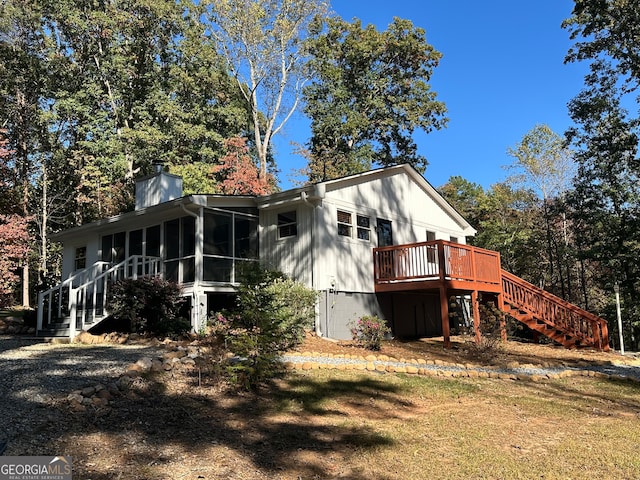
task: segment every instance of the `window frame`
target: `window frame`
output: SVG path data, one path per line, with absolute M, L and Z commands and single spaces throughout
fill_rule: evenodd
M 366 215 L 361 215 L 356 213 L 356 238 L 364 242 L 371 242 L 371 217 Z M 361 219 L 366 220 L 366 225 L 361 224 Z M 361 233 L 366 233 L 366 238 L 361 237 Z
M 348 211 L 344 210 L 337 209 L 336 221 L 337 223 L 337 236 L 342 237 L 353 238 L 353 213 Z M 346 216 L 348 216 L 348 222 L 344 220 L 346 220 Z M 342 214 L 342 219 L 340 218 Z
M 87 255 L 87 249 L 86 245 L 83 246 L 75 247 L 74 262 L 74 271 L 77 271 L 86 269 Z
M 297 210 L 290 210 L 292 211 L 281 212 L 277 213 L 276 219 L 277 233 L 277 240 L 283 240 L 298 237 L 297 222 Z M 283 230 L 290 233 L 283 235 Z M 288 216 L 290 218 L 285 218 Z

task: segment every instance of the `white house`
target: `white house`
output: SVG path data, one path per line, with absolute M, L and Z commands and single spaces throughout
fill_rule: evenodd
M 63 283 L 39 296 L 39 334 L 64 333 L 72 336 L 79 330 L 89 328 L 104 317 L 104 294 L 113 278 L 157 273 L 180 283 L 189 302 L 192 325 L 196 331 L 205 323 L 210 312 L 228 306 L 237 283 L 236 272 L 240 262 L 258 261 L 282 271 L 320 293 L 316 313 L 316 331 L 323 336 L 340 339 L 350 337 L 348 323 L 364 314 L 376 314 L 388 320 L 397 336 L 439 335 L 443 333 L 438 295 L 427 292 L 375 292 L 372 248 L 443 239 L 461 244 L 476 232 L 459 213 L 410 165 L 397 165 L 264 196 L 182 195 L 182 178 L 160 171 L 136 183 L 136 210 L 57 233 L 52 239 L 63 244 Z

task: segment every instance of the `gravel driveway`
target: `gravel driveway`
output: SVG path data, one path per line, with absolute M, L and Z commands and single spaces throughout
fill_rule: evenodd
M 144 356 L 158 356 L 161 350 L 155 347 L 140 345 L 57 345 L 17 336 L 4 336 L 0 337 L 0 444 L 8 440 L 6 455 L 54 455 L 59 452 L 47 452 L 46 440 L 64 429 L 65 411 L 52 407 L 59 400 L 67 396 L 71 391 L 100 383 L 107 384 L 121 375 L 127 366 Z

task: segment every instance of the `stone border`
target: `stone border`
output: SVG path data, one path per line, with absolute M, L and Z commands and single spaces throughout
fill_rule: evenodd
M 127 366 L 124 373 L 114 381 L 106 385 L 98 384 L 73 391 L 65 398 L 72 412 L 85 412 L 89 406 L 99 410 L 107 410 L 115 403 L 115 398 L 126 394 L 138 380 L 142 376 L 149 373 L 158 373 L 169 372 L 178 367 L 182 366 L 193 367 L 196 363 L 196 359 L 202 356 L 197 344 L 193 342 L 188 345 L 182 345 L 177 342 L 167 341 L 169 342 L 159 342 L 158 346 L 163 344 L 168 351 L 159 357 L 143 357 L 134 363 Z
M 486 378 L 533 382 L 541 382 L 576 376 L 627 381 L 640 384 L 640 377 L 610 374 L 579 367 L 629 365 L 624 363 L 602 362 L 598 365 L 583 361 L 576 367 L 523 364 L 511 362 L 504 367 L 454 363 L 445 362 L 441 360 L 396 358 L 385 355 L 372 355 L 326 354 L 318 352 L 291 352 L 283 356 L 285 368 L 292 370 L 306 371 L 313 370 L 345 370 L 382 373 L 401 373 L 419 376 L 443 378 Z M 185 342 L 165 340 L 164 342 L 156 342 L 156 346 L 163 346 L 168 350 L 162 356 L 154 358 L 144 357 L 126 367 L 125 372 L 113 382 L 107 385 L 98 384 L 71 392 L 65 399 L 73 412 L 85 412 L 89 407 L 106 410 L 114 404 L 115 398 L 127 393 L 139 378 L 149 373 L 158 373 L 169 372 L 178 366 L 194 367 L 199 358 L 204 358 L 197 340 L 185 345 Z
M 610 374 L 580 367 L 587 367 L 591 365 L 604 367 L 611 366 L 631 365 L 623 362 L 613 363 L 608 361 L 595 364 L 584 361 L 578 363 L 576 367 L 523 364 L 516 362 L 510 362 L 503 367 L 495 366 L 482 366 L 471 364 L 449 363 L 441 360 L 409 359 L 398 359 L 385 355 L 377 355 L 322 354 L 318 352 L 295 352 L 285 355 L 285 366 L 292 370 L 311 370 L 322 369 L 351 370 L 384 373 L 404 373 L 412 375 L 420 375 L 432 377 L 444 377 L 493 378 L 537 382 L 577 376 L 589 377 L 613 380 L 625 380 L 640 384 L 640 377 Z

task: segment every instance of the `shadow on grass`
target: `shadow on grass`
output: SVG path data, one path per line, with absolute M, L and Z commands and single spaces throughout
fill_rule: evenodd
M 288 478 L 292 473 L 303 478 L 327 478 L 335 475 L 330 457 L 348 458 L 356 450 L 393 446 L 394 441 L 362 422 L 350 421 L 344 411 L 330 407 L 339 398 L 358 401 L 365 405 L 373 398 L 391 401 L 395 388 L 384 382 L 364 376 L 353 381 L 321 380 L 293 375 L 291 378 L 274 382 L 257 394 L 247 392 L 223 393 L 210 389 L 194 387 L 192 392 L 172 393 L 164 391 L 145 398 L 143 393 L 137 399 L 121 398 L 110 414 L 100 417 L 85 416 L 74 426 L 75 434 L 102 434 L 111 439 L 122 439 L 114 443 L 126 444 L 129 438 L 139 439 L 147 446 L 134 454 L 137 466 L 154 465 L 163 456 L 159 452 L 180 450 L 198 458 L 200 466 L 210 464 L 212 452 L 233 450 L 234 464 L 249 470 L 258 470 L 262 474 L 283 474 Z M 131 452 L 114 449 L 113 465 L 125 465 L 131 462 Z M 111 478 L 113 471 L 101 472 L 93 470 L 90 478 L 97 479 Z M 347 477 L 352 479 L 367 478 L 351 471 Z M 218 475 L 225 475 L 224 466 L 216 466 Z M 253 478 L 248 471 L 245 478 Z
M 7 342 L 0 350 L 0 416 L 8 420 L 0 429 L 0 441 L 9 440 L 7 455 L 70 455 L 74 457 L 74 477 L 101 480 L 112 478 L 169 478 L 160 469 L 177 467 L 190 458 L 192 470 L 202 469 L 216 472 L 215 478 L 262 478 L 280 475 L 309 478 L 326 478 L 335 476 L 338 469 L 347 469 L 349 479 L 367 478 L 348 468 L 348 460 L 354 453 L 394 445 L 392 439 L 361 420 L 376 403 L 388 405 L 396 401 L 397 388 L 382 379 L 364 375 L 351 380 L 326 379 L 296 375 L 273 382 L 258 393 L 226 393 L 215 388 L 198 387 L 197 376 L 186 379 L 179 373 L 162 374 L 162 381 L 141 380 L 138 387 L 117 398 L 109 410 L 95 410 L 90 406 L 86 412 L 71 413 L 65 399 L 72 390 L 101 383 L 107 385 L 124 372 L 125 366 L 144 356 L 154 355 L 155 350 L 147 347 L 127 348 L 120 346 L 72 346 L 38 347 L 26 357 L 19 349 L 23 342 Z M 228 459 L 228 467 L 209 455 L 220 452 Z M 228 469 L 230 464 L 246 473 L 241 475 Z M 393 418 L 393 408 L 385 408 L 389 418 Z M 356 418 L 349 418 L 347 411 L 358 413 Z M 176 389 L 173 382 L 188 382 Z

